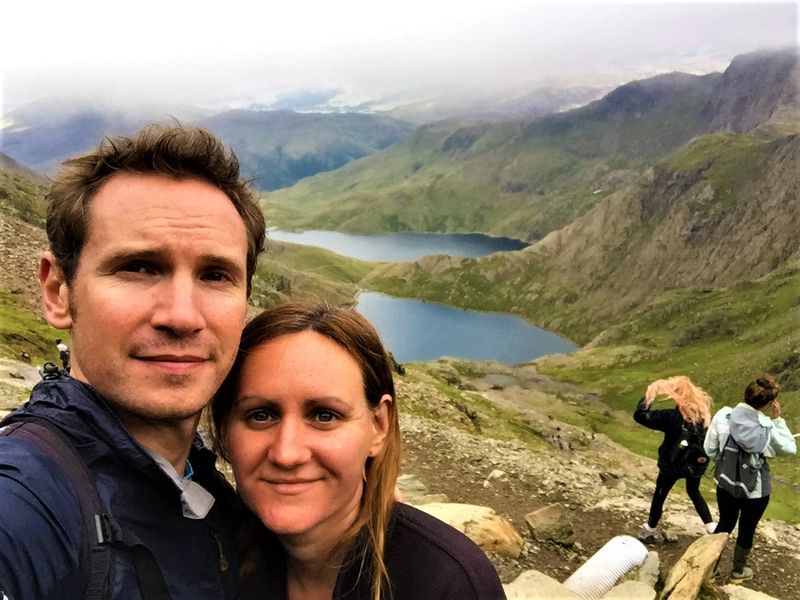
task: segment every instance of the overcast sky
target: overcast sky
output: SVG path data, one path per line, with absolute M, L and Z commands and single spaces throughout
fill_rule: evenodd
M 104 0 L 43 1 L 21 0 L 4 3 L 0 54 L 3 112 L 45 95 L 85 92 L 93 95 L 222 106 L 230 103 L 269 102 L 279 93 L 301 88 L 342 89 L 348 98 L 373 98 L 386 93 L 439 86 L 492 88 L 555 77 L 570 80 L 619 72 L 722 69 L 733 55 L 763 47 L 797 44 L 798 18 L 797 2 L 658 3 L 538 2 L 531 0 L 405 0 L 401 2 L 376 0 L 285 0 L 281 2 L 142 0 L 115 3 Z

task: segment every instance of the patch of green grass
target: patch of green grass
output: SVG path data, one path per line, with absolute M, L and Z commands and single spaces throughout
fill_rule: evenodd
M 0 210 L 33 225 L 44 226 L 46 211 L 46 203 L 45 198 L 46 188 L 42 183 L 38 183 L 9 169 L 0 168 Z
M 44 319 L 18 303 L 14 295 L 7 291 L 0 291 L 0 355 L 7 358 L 18 359 L 21 351 L 29 352 L 33 364 L 41 364 L 47 361 L 58 362 L 58 353 L 53 342 L 57 338 L 64 338 L 69 345 L 69 336 L 68 332 L 57 330 L 48 325 Z
M 282 301 L 301 299 L 339 304 L 353 305 L 359 290 L 358 283 L 365 275 L 376 267 L 377 264 L 341 256 L 323 249 L 287 243 L 269 241 L 268 250 L 261 258 L 255 275 L 251 303 L 260 308 L 265 308 Z

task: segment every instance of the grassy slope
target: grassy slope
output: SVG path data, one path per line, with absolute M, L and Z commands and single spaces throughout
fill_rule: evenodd
M 32 313 L 26 299 L 8 289 L 0 289 L 0 356 L 18 359 L 20 351 L 27 351 L 31 356 L 33 362 L 39 364 L 47 360 L 57 360 L 58 356 L 53 341 L 56 337 L 67 337 L 69 336 L 52 328 L 37 314 Z M 13 167 L 6 166 L 0 169 L 0 210 L 6 218 L 17 219 L 39 227 L 43 226 L 46 209 L 44 198 L 45 190 L 43 183 L 35 181 Z M 3 240 L 4 253 L 24 253 L 26 249 L 13 248 L 14 240 Z M 31 260 L 35 260 L 36 250 L 27 249 L 31 254 Z
M 329 302 L 333 304 L 353 304 L 358 291 L 357 283 L 370 271 L 375 268 L 377 264 L 345 257 L 317 248 L 288 243 L 268 241 L 267 251 L 260 259 L 255 280 L 251 303 L 258 307 L 265 308 L 279 302 L 294 299 L 304 299 Z
M 329 171 L 392 144 L 410 131 L 410 125 L 391 118 L 376 115 L 295 113 L 290 111 L 253 111 L 237 110 L 219 114 L 201 121 L 235 149 L 245 175 L 254 178 L 256 186 L 267 191 L 292 185 L 300 179 L 321 171 Z
M 704 80 L 698 87 L 669 96 L 671 100 L 630 107 L 629 90 L 574 112 L 534 121 L 522 120 L 491 125 L 464 121 L 447 121 L 425 126 L 395 146 L 330 173 L 316 175 L 287 190 L 271 193 L 265 197 L 268 215 L 275 206 L 273 223 L 288 228 L 335 229 L 341 231 L 366 232 L 411 230 L 424 231 L 480 231 L 528 239 L 537 238 L 574 220 L 611 192 L 623 186 L 651 160 L 687 141 L 702 129 L 701 109 L 710 89 Z
M 24 350 L 30 354 L 33 364 L 41 364 L 46 361 L 58 361 L 58 353 L 55 348 L 54 339 L 58 337 L 66 338 L 69 345 L 69 336 L 64 332 L 53 329 L 42 318 L 32 313 L 29 308 L 20 305 L 18 299 L 8 292 L 0 289 L 0 356 L 10 358 L 19 358 L 19 353 Z
M 43 184 L 35 182 L 12 169 L 0 167 L 0 211 L 34 225 L 43 226 L 46 212 L 46 206 L 44 198 L 46 192 Z

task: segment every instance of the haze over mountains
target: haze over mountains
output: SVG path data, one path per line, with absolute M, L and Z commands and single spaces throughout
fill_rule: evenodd
M 254 179 L 256 187 L 267 190 L 290 186 L 301 178 L 321 171 L 334 169 L 350 161 L 392 144 L 409 131 L 412 126 L 390 117 L 366 114 L 335 114 L 297 113 L 289 111 L 227 111 L 216 114 L 190 106 L 165 107 L 139 106 L 118 107 L 67 99 L 47 99 L 22 107 L 6 115 L 0 137 L 0 151 L 29 167 L 43 173 L 52 173 L 65 158 L 95 147 L 105 135 L 127 135 L 149 123 L 179 120 L 207 127 L 236 148 L 245 176 Z
M 474 116 L 489 120 L 501 120 L 522 115 L 539 115 L 566 109 L 597 98 L 604 88 L 581 86 L 562 87 L 522 85 L 502 93 L 485 91 L 469 96 L 429 96 L 423 101 L 416 95 L 345 104 L 336 101 L 338 90 L 303 90 L 280 96 L 275 101 L 219 111 L 188 104 L 168 105 L 132 101 L 125 102 L 75 97 L 47 97 L 14 109 L 0 118 L 0 152 L 41 173 L 52 173 L 64 159 L 93 147 L 106 135 L 127 135 L 149 123 L 179 121 L 208 127 L 236 149 L 244 172 L 260 189 L 271 190 L 288 187 L 304 177 L 331 170 L 391 145 L 406 135 L 418 124 L 456 116 Z

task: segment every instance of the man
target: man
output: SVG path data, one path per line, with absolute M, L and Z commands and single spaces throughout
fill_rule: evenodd
M 199 416 L 233 363 L 244 321 L 251 281 L 266 229 L 260 208 L 239 176 L 238 161 L 213 135 L 199 129 L 150 127 L 134 138 L 109 139 L 94 152 L 66 162 L 52 184 L 47 224 L 50 249 L 40 258 L 39 277 L 45 316 L 52 326 L 72 332 L 71 376 L 57 376 L 36 386 L 30 402 L 7 418 L 4 425 L 35 417 L 58 429 L 88 468 L 102 506 L 97 529 L 112 540 L 110 583 L 105 598 L 235 599 L 237 572 L 230 522 L 235 495 L 214 467 L 214 454 L 204 448 L 196 432 Z M 11 600 L 89 597 L 85 538 L 80 493 L 58 459 L 25 438 L 0 435 L 0 590 Z
M 69 373 L 70 365 L 69 367 L 70 354 L 68 346 L 59 338 L 55 340 L 56 347 L 59 352 L 59 357 L 62 364 L 62 368 L 65 372 Z

